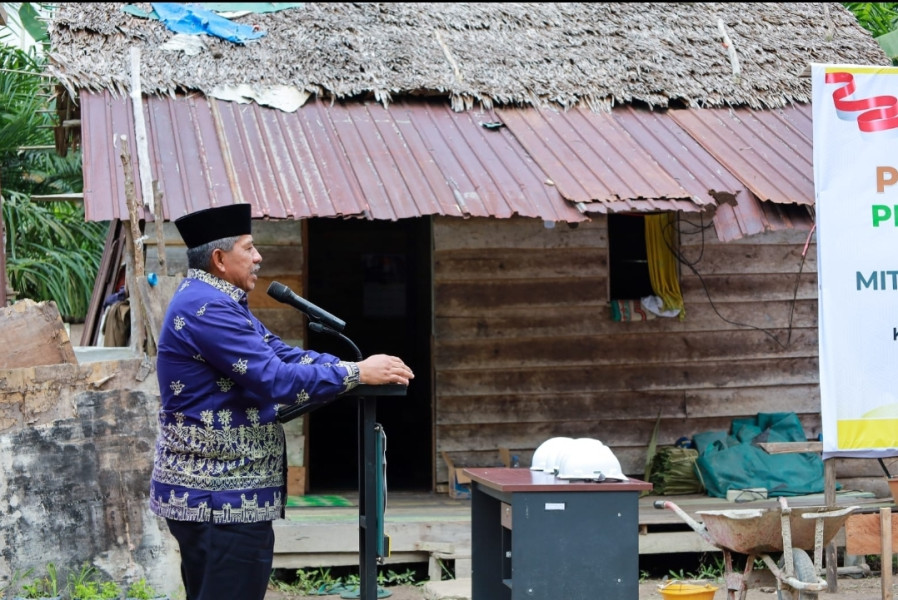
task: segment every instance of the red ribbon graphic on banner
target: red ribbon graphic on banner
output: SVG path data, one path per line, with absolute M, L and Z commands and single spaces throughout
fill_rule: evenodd
M 856 90 L 853 74 L 846 72 L 831 72 L 825 74 L 825 83 L 843 84 L 837 89 L 832 94 L 836 110 L 842 112 L 861 112 L 856 119 L 860 130 L 864 132 L 875 132 L 898 128 L 898 98 L 888 95 L 876 96 L 865 99 L 850 100 L 848 99 Z

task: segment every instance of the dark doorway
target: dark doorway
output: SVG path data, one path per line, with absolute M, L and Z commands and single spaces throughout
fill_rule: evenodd
M 415 376 L 405 397 L 384 397 L 377 400 L 377 422 L 382 425 L 386 436 L 387 484 L 390 490 L 429 491 L 432 486 L 432 445 L 430 360 L 431 314 L 431 244 L 430 221 L 427 217 L 397 221 L 378 221 L 331 219 L 309 219 L 308 224 L 308 297 L 313 303 L 347 322 L 343 333 L 356 344 L 364 357 L 382 353 L 400 356 L 414 371 Z M 309 487 L 313 493 L 358 489 L 358 404 L 351 398 L 343 398 L 309 414 L 308 447 Z M 355 360 L 354 351 L 345 342 L 333 336 L 309 331 L 309 347 L 350 360 Z

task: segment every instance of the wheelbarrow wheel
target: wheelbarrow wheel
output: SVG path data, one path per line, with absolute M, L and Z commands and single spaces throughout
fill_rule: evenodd
M 797 548 L 793 548 L 793 561 L 795 574 L 795 578 L 804 583 L 815 583 L 819 581 L 817 575 L 816 569 L 812 560 L 805 550 Z M 817 600 L 819 594 L 815 591 L 799 590 L 793 590 L 791 597 L 796 600 Z M 782 568 L 785 560 L 781 557 L 778 562 L 778 566 Z M 784 600 L 780 594 L 778 600 Z

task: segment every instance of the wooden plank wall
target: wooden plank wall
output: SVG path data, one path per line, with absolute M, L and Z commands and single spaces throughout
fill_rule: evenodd
M 553 436 L 595 437 L 613 449 L 626 474 L 643 475 L 648 446 L 659 415 L 658 445 L 672 445 L 678 438 L 712 430 L 728 430 L 733 417 L 751 417 L 760 412 L 796 411 L 810 439 L 821 432 L 818 377 L 816 247 L 812 242 L 803 258 L 807 232 L 764 234 L 736 242 L 720 243 L 706 218 L 681 219 L 681 282 L 687 318 L 658 318 L 642 322 L 612 322 L 607 292 L 607 220 L 601 217 L 573 229 L 562 223 L 548 230 L 539 219 L 434 219 L 434 331 L 436 482 L 447 482 L 448 473 L 439 453 L 447 450 L 459 466 L 495 465 L 497 447 L 508 447 L 526 466 L 539 443 Z M 872 460 L 841 460 L 836 464 L 839 483 L 853 490 L 885 485 L 880 467 Z

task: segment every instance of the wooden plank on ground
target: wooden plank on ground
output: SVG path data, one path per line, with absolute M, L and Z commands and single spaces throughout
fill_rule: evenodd
M 769 454 L 796 453 L 813 452 L 818 453 L 822 452 L 822 442 L 814 441 L 807 441 L 805 442 L 778 442 L 758 443 L 758 445 Z
M 77 364 L 75 353 L 55 303 L 51 302 L 35 302 L 29 299 L 25 299 L 3 308 L 0 314 L 0 338 L 6 342 L 0 345 L 0 364 L 6 369 L 61 364 Z
M 853 555 L 880 555 L 882 549 L 881 538 L 880 513 L 851 514 L 845 522 L 846 548 L 846 553 Z M 898 524 L 898 514 L 891 514 L 891 528 L 894 533 Z M 898 536 L 893 535 L 891 544 L 892 552 L 898 552 Z

